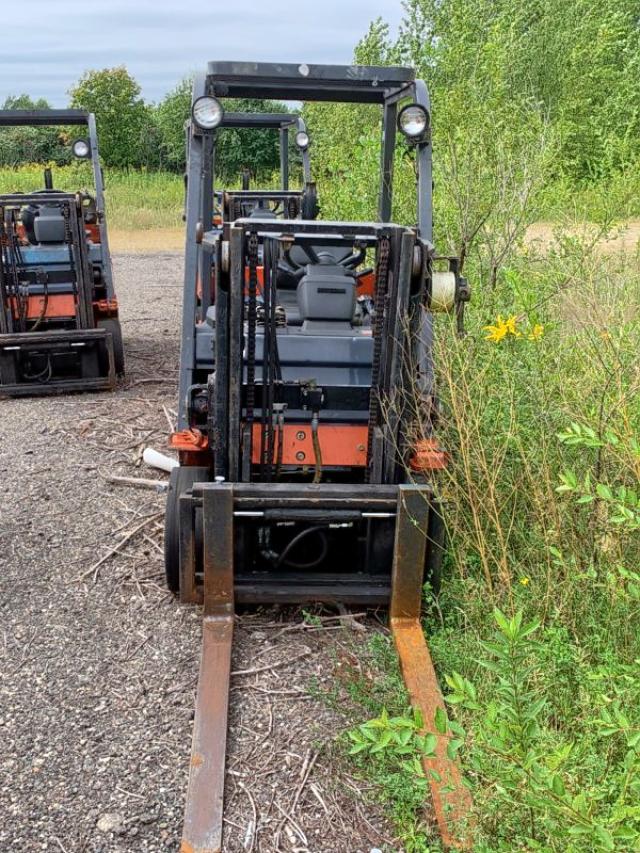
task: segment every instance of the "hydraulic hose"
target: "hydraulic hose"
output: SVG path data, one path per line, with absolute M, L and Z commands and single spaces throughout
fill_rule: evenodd
M 311 423 L 312 441 L 315 458 L 315 471 L 313 481 L 314 484 L 320 483 L 322 474 L 322 455 L 318 432 L 319 417 L 317 412 L 313 412 Z
M 305 570 L 312 569 L 319 565 L 325 558 L 328 552 L 328 543 L 325 526 L 315 526 L 306 528 L 293 537 L 279 556 L 275 564 L 275 569 L 284 563 L 288 566 L 295 569 Z M 288 554 L 303 540 L 312 533 L 318 533 L 321 539 L 321 550 L 319 556 L 309 562 L 305 563 L 295 562 L 289 559 L 286 559 Z

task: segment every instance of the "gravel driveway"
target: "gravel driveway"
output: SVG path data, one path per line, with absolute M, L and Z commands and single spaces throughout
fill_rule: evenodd
M 109 482 L 109 475 L 165 478 L 140 466 L 141 449 L 149 445 L 163 450 L 175 406 L 182 262 L 179 254 L 117 255 L 115 265 L 127 360 L 127 377 L 116 393 L 0 401 L 0 851 L 178 851 L 186 785 L 200 640 L 200 613 L 180 604 L 163 588 L 162 545 L 163 495 Z M 377 847 L 395 849 L 384 841 L 389 831 L 372 806 L 363 807 L 363 787 L 336 770 L 326 747 L 345 720 L 308 692 L 308 685 L 331 686 L 342 656 L 351 655 L 360 635 L 327 621 L 324 627 L 304 627 L 299 615 L 271 612 L 242 614 L 236 634 L 234 669 L 260 669 L 233 677 L 228 761 L 225 851 L 293 851 L 355 853 Z

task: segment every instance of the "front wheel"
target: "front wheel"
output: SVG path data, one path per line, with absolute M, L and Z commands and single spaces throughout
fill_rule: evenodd
M 114 358 L 114 364 L 116 375 L 120 377 L 124 376 L 125 370 L 124 348 L 123 343 L 121 327 L 119 320 L 111 318 L 103 319 L 97 321 L 97 328 L 103 329 L 110 333 L 112 337 Z
M 167 496 L 165 516 L 164 545 L 165 569 L 166 583 L 169 590 L 175 594 L 179 593 L 180 588 L 179 505 L 179 498 L 181 494 L 189 490 L 195 482 L 205 481 L 209 479 L 209 469 L 205 467 L 180 467 L 174 468 L 171 472 Z

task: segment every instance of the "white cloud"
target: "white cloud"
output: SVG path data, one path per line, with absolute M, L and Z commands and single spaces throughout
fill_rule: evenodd
M 379 15 L 395 29 L 402 18 L 401 0 L 247 0 L 242 4 L 228 0 L 211 0 L 201 5 L 165 0 L 96 0 L 85 4 L 72 0 L 30 0 L 29 11 L 30 24 L 27 44 L 25 40 L 24 20 L 18 15 L 4 17 L 0 61 L 0 102 L 9 94 L 28 93 L 35 97 L 45 97 L 55 106 L 66 105 L 68 89 L 86 69 L 125 64 L 138 80 L 148 101 L 160 99 L 179 79 L 215 59 L 324 63 L 350 63 L 355 44 L 365 33 L 370 22 Z

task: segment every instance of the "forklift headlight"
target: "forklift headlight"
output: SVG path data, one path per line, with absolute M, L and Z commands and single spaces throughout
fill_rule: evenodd
M 222 121 L 224 114 L 224 110 L 221 103 L 215 98 L 207 96 L 199 97 L 194 103 L 192 110 L 192 116 L 197 126 L 204 130 L 212 130 L 219 126 Z
M 88 141 L 84 139 L 77 139 L 72 145 L 72 151 L 74 156 L 80 159 L 85 159 L 89 158 L 90 154 L 90 145 Z
M 429 116 L 427 110 L 422 106 L 418 104 L 409 104 L 400 111 L 398 118 L 398 124 L 399 128 L 409 141 L 416 142 L 421 141 L 426 138 L 429 127 Z
M 307 132 L 303 131 L 298 131 L 295 136 L 295 142 L 298 148 L 304 151 L 309 147 L 310 142 L 310 138 Z

